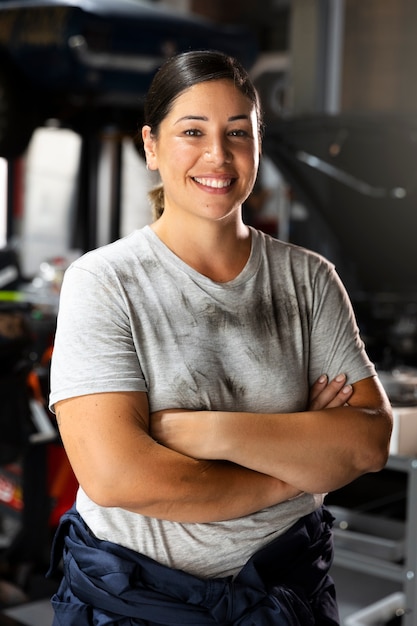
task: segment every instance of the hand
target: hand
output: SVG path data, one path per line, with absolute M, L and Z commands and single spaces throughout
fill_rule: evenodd
M 150 433 L 154 440 L 170 448 L 190 456 L 190 452 L 199 441 L 201 443 L 207 439 L 203 429 L 207 424 L 207 412 L 182 409 L 167 409 L 157 412 L 153 412 L 150 416 Z
M 353 390 L 352 386 L 346 384 L 346 375 L 340 373 L 337 377 L 329 382 L 328 377 L 325 375 L 320 376 L 318 380 L 313 385 L 310 390 L 309 399 L 308 410 L 319 410 L 327 408 L 332 408 L 344 406 L 352 396 Z
M 179 409 L 168 409 L 151 414 L 151 435 L 154 439 L 162 444 L 185 454 L 192 454 L 192 450 L 199 458 L 210 458 L 209 452 L 214 444 L 212 440 L 215 436 L 216 412 L 208 412 Z M 321 375 L 310 389 L 308 411 L 339 407 L 346 404 L 352 395 L 353 390 L 351 385 L 346 385 L 346 378 L 345 374 L 341 374 L 329 382 L 327 375 Z

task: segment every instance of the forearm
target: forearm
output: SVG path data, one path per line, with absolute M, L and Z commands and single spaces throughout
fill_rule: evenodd
M 61 401 L 56 408 L 58 425 L 65 448 L 80 485 L 93 501 L 104 507 L 121 507 L 144 515 L 180 522 L 209 522 L 240 517 L 285 500 L 298 494 L 296 489 L 272 477 L 223 461 L 198 460 L 189 455 L 182 454 L 157 443 L 148 434 L 147 400 L 144 393 L 117 393 L 97 394 Z
M 375 379 L 365 379 L 354 384 L 355 392 L 350 385 L 338 392 L 337 385 L 324 383 L 324 392 L 314 393 L 310 403 L 311 410 L 299 413 L 265 414 L 252 413 L 167 411 L 157 416 L 153 428 L 156 434 L 170 448 L 205 459 L 225 459 L 252 469 L 278 478 L 302 491 L 314 493 L 325 492 L 338 488 L 364 473 L 380 469 L 386 462 L 392 419 L 389 404 L 381 387 Z M 339 386 L 345 384 L 343 376 Z M 347 398 L 352 406 L 347 406 Z
M 112 465 L 117 469 L 101 475 L 100 488 L 96 484 L 90 497 L 99 504 L 106 506 L 119 507 L 144 515 L 173 521 L 203 523 L 232 519 L 244 516 L 286 500 L 299 494 L 299 490 L 273 477 L 224 461 L 203 461 L 184 456 L 151 441 L 145 456 L 136 455 L 135 463 L 132 458 L 124 464 L 120 459 L 117 465 Z
M 177 461 L 170 463 L 169 473 L 172 480 L 158 480 L 158 496 L 149 498 L 149 490 L 140 496 L 139 501 L 130 509 L 141 514 L 176 521 L 206 523 L 242 517 L 291 498 L 299 494 L 299 490 L 273 477 L 225 461 L 204 462 L 200 461 L 183 471 L 183 463 Z
M 383 467 L 388 450 L 389 419 L 375 411 L 345 407 L 302 413 L 272 415 L 220 413 L 215 417 L 217 427 L 216 444 L 220 449 L 209 451 L 208 456 L 219 456 L 253 469 L 277 477 L 307 492 L 328 492 L 343 486 L 365 472 L 377 471 Z

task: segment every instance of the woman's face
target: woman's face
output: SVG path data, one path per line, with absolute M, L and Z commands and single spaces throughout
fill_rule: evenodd
M 259 161 L 259 143 L 258 122 L 255 107 L 229 80 L 215 80 L 198 84 L 181 93 L 174 102 L 170 112 L 162 122 L 157 137 L 153 137 L 148 126 L 143 128 L 143 136 L 148 165 L 152 169 L 158 169 L 164 186 L 165 198 L 165 211 L 185 212 L 214 220 L 223 218 L 238 210 L 251 191 L 255 180 Z

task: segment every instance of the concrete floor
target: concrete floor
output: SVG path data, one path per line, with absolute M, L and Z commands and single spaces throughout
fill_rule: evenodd
M 358 611 L 396 592 L 401 591 L 400 585 L 384 579 L 374 577 L 364 574 L 343 569 L 335 566 L 332 573 L 335 581 L 338 597 L 340 615 L 343 626 L 345 619 Z
M 51 626 L 53 618 L 53 612 L 49 600 L 47 599 L 33 602 L 3 611 L 3 615 L 14 620 L 10 622 L 5 621 L 3 625 L 2 617 L 0 615 L 0 626 Z

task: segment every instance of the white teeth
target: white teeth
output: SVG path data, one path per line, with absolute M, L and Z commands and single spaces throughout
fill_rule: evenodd
M 214 188 L 224 188 L 230 186 L 232 181 L 231 179 L 223 179 L 203 178 L 199 178 L 195 177 L 194 180 L 202 185 Z

